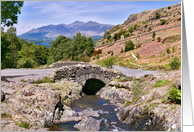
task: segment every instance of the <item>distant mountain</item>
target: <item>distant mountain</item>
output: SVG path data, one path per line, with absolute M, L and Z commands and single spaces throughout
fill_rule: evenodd
M 99 39 L 99 36 L 103 36 L 105 30 L 110 30 L 115 25 L 105 24 L 101 24 L 96 22 L 90 21 L 86 23 L 78 21 L 76 21 L 72 23 L 67 25 L 66 24 L 52 25 L 43 26 L 36 29 L 35 28 L 23 34 L 18 36 L 19 37 L 28 40 L 53 40 L 60 35 L 64 35 L 64 36 L 72 38 L 72 37 L 76 35 L 77 31 L 78 32 L 87 36 L 94 36 L 92 37 L 98 36 Z

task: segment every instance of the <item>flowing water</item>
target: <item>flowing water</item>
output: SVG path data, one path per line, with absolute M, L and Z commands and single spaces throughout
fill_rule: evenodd
M 86 109 L 91 109 L 98 112 L 100 116 L 100 117 L 97 118 L 93 117 L 94 118 L 101 121 L 100 127 L 100 131 L 127 131 L 132 130 L 130 126 L 131 125 L 121 123 L 117 118 L 116 115 L 117 111 L 115 111 L 117 107 L 113 105 L 112 105 L 107 101 L 97 96 L 93 95 L 85 95 L 78 100 L 73 103 L 71 107 L 74 111 L 79 112 L 80 112 Z M 77 122 L 73 121 L 75 122 L 62 123 L 54 125 L 51 127 L 50 128 L 51 131 L 75 131 L 78 130 L 73 127 L 73 126 L 78 123 L 79 123 L 79 121 Z

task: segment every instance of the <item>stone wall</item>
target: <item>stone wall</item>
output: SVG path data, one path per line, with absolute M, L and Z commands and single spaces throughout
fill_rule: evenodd
M 104 68 L 94 65 L 89 64 L 81 65 L 80 63 L 76 65 L 63 66 L 55 70 L 50 76 L 53 80 L 58 80 L 62 79 L 73 80 L 78 83 L 84 85 L 87 80 L 90 79 L 98 79 L 102 81 L 106 84 L 107 84 L 114 78 L 119 76 L 123 76 L 125 75 L 121 72 L 117 70 L 110 69 Z M 66 64 L 68 63 L 63 63 Z

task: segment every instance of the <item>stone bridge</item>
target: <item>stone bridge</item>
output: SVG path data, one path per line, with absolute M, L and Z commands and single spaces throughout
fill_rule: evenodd
M 99 67 L 101 66 L 94 65 L 87 63 L 83 62 L 77 63 L 79 62 L 60 62 L 60 65 L 59 63 L 57 64 L 55 63 L 56 66 L 60 66 L 58 65 L 62 66 L 60 67 L 53 72 L 50 76 L 54 80 L 58 80 L 62 79 L 73 80 L 78 83 L 82 85 L 84 85 L 88 79 L 96 79 L 100 80 L 106 84 L 107 84 L 114 78 L 119 76 L 123 76 L 125 75 L 121 72 L 117 70 L 110 69 Z

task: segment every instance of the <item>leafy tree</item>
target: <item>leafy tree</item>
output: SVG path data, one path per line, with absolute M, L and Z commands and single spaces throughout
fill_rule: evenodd
M 21 10 L 20 10 L 23 5 L 23 1 L 1 1 L 1 24 L 3 24 L 5 26 L 13 26 L 14 23 L 15 25 L 18 21 L 18 16 L 16 15 L 21 14 Z
M 87 56 L 91 56 L 94 51 L 94 43 L 92 37 L 88 37 L 87 39 L 86 46 L 86 52 Z
M 125 52 L 130 51 L 128 50 L 133 50 L 135 45 L 134 44 L 130 39 L 128 42 L 125 42 Z

